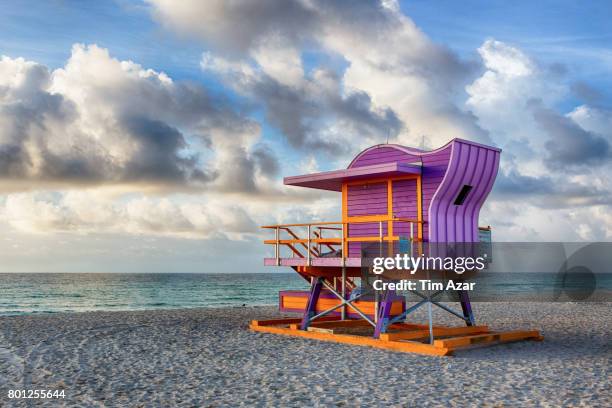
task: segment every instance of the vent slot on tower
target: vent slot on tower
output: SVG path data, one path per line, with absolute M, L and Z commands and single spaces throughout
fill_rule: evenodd
M 469 185 L 463 185 L 462 189 L 461 189 L 456 198 L 454 202 L 454 205 L 462 205 L 467 197 L 473 186 Z

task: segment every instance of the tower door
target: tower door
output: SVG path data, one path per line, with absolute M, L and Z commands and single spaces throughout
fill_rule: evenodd
M 351 183 L 347 184 L 346 215 L 347 220 L 351 225 L 354 236 L 380 236 L 380 227 L 379 222 L 385 223 L 391 216 L 389 183 L 386 181 Z M 387 235 L 387 225 L 383 225 L 383 235 Z M 364 223 L 364 221 L 373 221 L 369 222 Z
M 417 178 L 406 179 L 392 180 L 392 218 L 410 219 L 417 220 L 419 213 L 417 206 Z M 410 238 L 410 223 L 398 221 L 394 221 L 392 229 L 393 236 Z M 413 223 L 413 236 L 416 237 L 418 233 L 418 226 Z
M 400 178 L 346 183 L 343 186 L 343 221 L 349 223 L 344 236 L 349 240 L 348 249 L 349 257 L 359 257 L 366 248 L 369 242 L 376 243 L 381 239 L 386 242 L 399 240 L 399 236 L 409 238 L 411 231 L 410 223 L 403 221 L 393 221 L 394 218 L 417 220 L 422 220 L 422 211 L 420 205 L 420 177 L 409 176 Z M 413 223 L 412 231 L 415 239 L 422 236 L 422 225 Z
M 346 184 L 343 189 L 343 215 L 344 221 L 349 223 L 345 236 L 349 238 L 348 251 L 350 257 L 359 257 L 363 251 L 367 250 L 368 240 L 374 243 L 379 241 L 381 234 L 384 240 L 389 234 L 390 225 L 388 221 L 391 217 L 390 186 L 386 179 L 382 181 L 356 182 Z

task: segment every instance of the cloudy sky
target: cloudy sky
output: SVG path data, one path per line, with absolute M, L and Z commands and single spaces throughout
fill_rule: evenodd
M 261 272 L 264 252 L 259 224 L 340 219 L 338 195 L 283 187 L 282 176 L 342 168 L 364 147 L 387 141 L 432 149 L 457 136 L 503 148 L 501 169 L 493 192 L 481 215 L 481 224 L 494 226 L 494 239 L 506 241 L 576 241 L 612 239 L 612 24 L 612 8 L 606 0 L 581 7 L 576 1 L 532 2 L 472 2 L 283 0 L 233 1 L 164 0 L 79 2 L 58 0 L 49 2 L 0 0 L 0 272 L 42 271 L 153 272 Z

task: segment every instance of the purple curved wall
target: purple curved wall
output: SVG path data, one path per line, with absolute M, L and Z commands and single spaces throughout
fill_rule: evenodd
M 444 177 L 433 197 L 428 211 L 429 215 L 429 241 L 434 242 L 478 242 L 478 222 L 479 212 L 486 198 L 491 190 L 497 174 L 501 150 L 495 148 L 471 143 L 460 140 L 454 140 L 452 146 L 451 157 Z M 464 184 L 473 187 L 461 205 L 455 205 L 455 201 Z

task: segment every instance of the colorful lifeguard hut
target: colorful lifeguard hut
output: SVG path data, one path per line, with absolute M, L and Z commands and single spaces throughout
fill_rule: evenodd
M 365 345 L 401 351 L 447 356 L 457 349 L 471 346 L 528 339 L 542 340 L 537 330 L 493 332 L 486 326 L 476 324 L 467 289 L 454 291 L 462 312 L 456 311 L 439 299 L 444 291 L 433 293 L 410 291 L 419 298 L 414 305 L 408 305 L 406 294 L 393 290 L 372 290 L 371 252 L 388 255 L 400 252 L 419 253 L 425 251 L 424 246 L 453 243 L 469 244 L 490 241 L 491 227 L 478 227 L 479 212 L 493 186 L 498 171 L 501 149 L 461 139 L 454 139 L 439 149 L 428 151 L 392 144 L 383 144 L 370 147 L 359 153 L 345 169 L 284 178 L 285 185 L 340 192 L 342 201 L 342 220 L 263 226 L 274 233 L 274 237 L 264 242 L 273 247 L 274 255 L 264 259 L 265 266 L 290 267 L 310 283 L 310 291 L 281 291 L 279 295 L 279 311 L 299 313 L 299 318 L 251 321 L 252 330 L 338 342 Z M 437 326 L 433 324 L 432 306 L 436 306 L 460 318 L 465 324 L 455 327 Z M 420 324 L 406 322 L 415 310 L 424 306 L 428 309 L 428 323 Z

